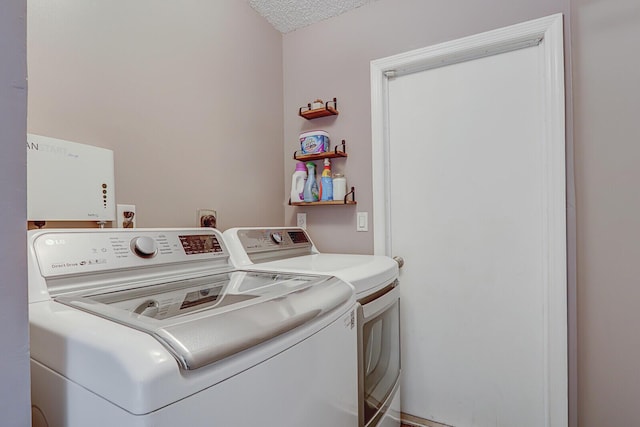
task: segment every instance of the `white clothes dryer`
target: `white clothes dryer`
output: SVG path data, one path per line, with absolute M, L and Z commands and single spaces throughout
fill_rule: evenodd
M 358 405 L 359 409 L 358 426 L 363 427 L 400 427 L 400 328 L 399 313 L 400 307 L 398 281 L 398 263 L 391 258 L 385 256 L 319 253 L 305 229 L 293 227 L 274 227 L 270 228 L 234 228 L 224 231 L 223 236 L 230 251 L 232 261 L 237 268 L 297 273 L 332 275 L 350 283 L 354 286 L 358 303 Z
M 233 270 L 220 232 L 209 228 L 193 229 L 150 229 L 40 230 L 29 232 L 29 300 L 33 425 L 75 427 L 98 426 L 156 427 L 191 426 L 332 426 L 351 427 L 357 424 L 357 333 L 354 289 L 344 281 L 328 276 Z

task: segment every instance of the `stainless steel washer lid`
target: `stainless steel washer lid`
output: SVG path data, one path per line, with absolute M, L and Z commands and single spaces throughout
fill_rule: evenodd
M 56 301 L 91 313 L 150 334 L 173 354 L 182 368 L 190 370 L 202 367 L 252 347 L 316 319 L 350 301 L 353 297 L 353 288 L 335 277 L 257 272 L 235 271 L 195 278 L 115 291 L 58 296 Z

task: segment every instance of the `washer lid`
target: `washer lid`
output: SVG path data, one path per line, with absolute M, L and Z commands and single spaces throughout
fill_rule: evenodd
M 313 320 L 346 303 L 353 297 L 353 289 L 346 283 L 333 277 L 257 272 L 236 271 L 168 282 L 122 290 L 57 296 L 56 301 L 91 313 L 150 334 L 170 351 L 184 369 L 195 369 L 217 361 L 268 340 Z
M 398 265 L 393 259 L 386 256 L 347 254 L 335 254 L 321 253 L 256 264 L 255 267 L 265 270 L 270 270 L 290 272 L 333 275 L 352 284 L 355 288 L 358 299 L 390 283 L 398 277 Z

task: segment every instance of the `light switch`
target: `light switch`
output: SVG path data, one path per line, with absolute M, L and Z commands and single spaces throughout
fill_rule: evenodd
M 356 230 L 360 232 L 364 232 L 368 231 L 368 212 L 357 212 L 357 226 Z
M 301 228 L 306 230 L 306 213 L 297 213 L 297 226 Z

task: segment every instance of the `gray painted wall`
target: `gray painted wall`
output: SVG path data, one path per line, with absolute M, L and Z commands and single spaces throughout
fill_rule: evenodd
M 136 204 L 138 227 L 174 227 L 195 226 L 197 208 L 214 208 L 219 212 L 218 228 L 258 224 L 281 225 L 283 216 L 282 105 L 282 36 L 244 1 L 235 0 L 159 2 L 153 0 L 92 2 L 73 0 L 30 0 L 28 14 L 29 110 L 28 132 L 114 149 L 116 203 Z
M 0 270 L 2 277 L 0 285 L 0 426 L 19 427 L 30 425 L 29 358 L 26 265 L 26 134 L 26 104 L 27 100 L 26 75 L 26 0 L 8 0 L 0 4 L 0 104 L 0 145 L 2 152 L 0 160 L 0 233 L 2 240 L 0 247 Z
M 289 195 L 290 179 L 296 165 L 291 155 L 298 146 L 298 136 L 300 132 L 312 129 L 326 129 L 334 141 L 347 140 L 348 160 L 333 161 L 334 170 L 344 170 L 349 184 L 356 187 L 357 207 L 286 207 L 285 220 L 288 225 L 295 224 L 296 212 L 306 212 L 309 231 L 321 250 L 354 253 L 373 253 L 373 232 L 356 232 L 356 211 L 369 211 L 370 226 L 372 221 L 370 83 L 370 61 L 395 54 L 561 12 L 568 14 L 568 0 L 515 0 L 436 2 L 417 0 L 379 0 L 342 15 L 284 35 L 284 140 L 285 194 Z M 297 116 L 297 109 L 318 97 L 325 99 L 338 98 L 339 116 L 308 121 Z
M 636 0 L 571 0 L 574 72 L 576 198 L 577 202 L 578 328 L 578 343 L 579 421 L 581 427 L 620 426 L 640 426 L 640 410 L 638 403 L 640 392 L 640 335 L 637 330 L 640 323 L 640 279 L 640 166 L 640 82 L 640 59 L 636 52 L 640 41 L 640 3 Z

